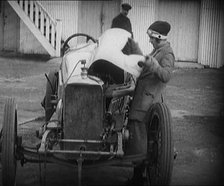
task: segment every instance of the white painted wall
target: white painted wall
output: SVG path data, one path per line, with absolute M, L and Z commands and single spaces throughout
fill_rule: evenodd
M 47 52 L 36 38 L 27 27 L 21 19 L 20 24 L 20 28 L 19 35 L 20 33 L 19 47 L 19 51 L 20 53 L 29 54 L 43 54 L 48 55 L 48 52 Z
M 43 6 L 50 14 L 54 19 L 61 19 L 62 21 L 62 39 L 66 39 L 71 35 L 77 32 L 78 9 L 78 1 L 40 1 L 40 2 Z M 20 27 L 19 36 L 20 34 L 19 51 L 20 53 L 31 54 L 48 54 L 47 52 L 29 30 L 23 22 L 24 21 L 20 20 Z
M 39 1 L 50 14 L 54 19 L 58 19 L 62 20 L 62 39 L 65 40 L 70 36 L 78 31 L 78 7 L 79 1 L 63 1 L 60 0 L 56 1 Z
M 5 1 L 3 1 L 3 22 L 5 22 L 1 25 L 3 25 L 2 32 L 3 30 L 3 41 L 2 39 L 3 50 L 8 51 L 18 52 L 19 40 L 19 18 L 15 12 L 13 10 L 9 4 Z

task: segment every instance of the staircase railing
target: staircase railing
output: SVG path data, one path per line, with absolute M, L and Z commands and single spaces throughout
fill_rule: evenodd
M 14 1 L 8 0 L 8 1 L 20 17 L 24 19 L 23 21 L 24 21 L 27 25 L 43 46 L 48 52 L 51 56 L 60 56 L 61 44 L 61 40 L 62 24 L 61 20 L 56 20 L 53 18 L 51 16 L 41 4 L 40 2 L 33 0 L 18 0 Z M 23 12 L 19 10 L 17 10 L 19 5 Z M 24 17 L 24 13 L 25 14 L 27 18 Z M 38 32 L 35 30 L 37 28 Z M 27 19 L 27 23 L 26 22 Z

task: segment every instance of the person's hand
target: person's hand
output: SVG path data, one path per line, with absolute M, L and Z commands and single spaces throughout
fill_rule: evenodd
M 147 55 L 145 58 L 147 59 L 145 60 L 146 66 L 150 66 L 149 67 L 153 65 L 155 66 L 159 66 L 159 64 L 157 60 L 153 57 L 151 55 Z
M 146 58 L 145 62 L 145 66 L 147 66 L 150 70 L 151 71 L 156 71 L 154 70 L 160 66 L 158 62 L 155 58 L 150 55 L 148 55 L 144 58 Z
M 147 66 L 149 67 L 154 66 L 158 66 L 159 65 L 157 60 L 153 57 L 149 55 L 147 55 L 146 57 L 145 55 L 145 60 L 144 61 L 140 61 L 138 62 L 138 66 L 142 68 L 142 67 Z
M 150 58 L 148 56 L 144 56 L 144 60 L 142 60 L 138 62 L 138 66 L 142 68 L 145 66 L 145 62 Z

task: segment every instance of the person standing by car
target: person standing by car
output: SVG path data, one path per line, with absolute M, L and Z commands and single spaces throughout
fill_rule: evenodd
M 153 50 L 150 54 L 146 56 L 145 62 L 142 62 L 143 68 L 141 73 L 137 80 L 132 102 L 129 114 L 129 121 L 128 125 L 130 133 L 131 138 L 128 145 L 127 150 L 127 154 L 146 154 L 147 150 L 147 135 L 146 126 L 144 120 L 146 113 L 149 109 L 152 104 L 156 102 L 162 102 L 163 100 L 162 94 L 167 84 L 171 78 L 172 72 L 174 65 L 175 57 L 172 49 L 169 42 L 167 40 L 167 35 L 169 32 L 171 27 L 169 23 L 165 21 L 157 21 L 151 24 L 147 30 L 147 34 L 150 42 L 153 46 Z M 141 185 L 144 167 L 140 162 L 134 169 L 134 174 L 131 181 L 131 185 Z
M 126 3 L 121 4 L 122 10 L 119 15 L 116 16 L 112 21 L 111 29 L 112 28 L 120 28 L 124 29 L 132 34 L 132 39 L 133 37 L 132 26 L 130 20 L 127 16 L 129 12 L 130 9 L 132 8 L 130 4 Z

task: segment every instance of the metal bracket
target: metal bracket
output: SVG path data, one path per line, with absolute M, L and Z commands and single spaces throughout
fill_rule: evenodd
M 45 153 L 46 151 L 46 140 L 48 136 L 51 131 L 52 130 L 46 130 L 44 134 L 43 135 L 41 142 L 41 145 L 38 151 L 40 153 Z

